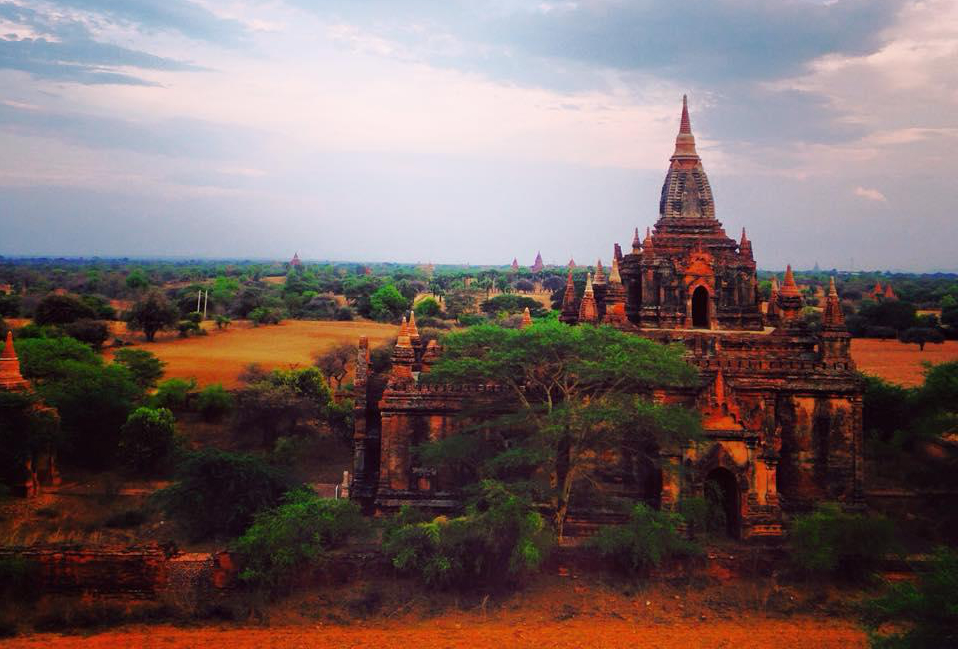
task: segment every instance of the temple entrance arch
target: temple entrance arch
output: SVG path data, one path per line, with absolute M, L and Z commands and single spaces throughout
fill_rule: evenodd
M 738 538 L 740 533 L 740 501 L 737 480 L 730 470 L 718 466 L 707 474 L 704 486 L 704 494 L 710 510 L 714 515 L 709 517 L 719 523 L 722 517 L 717 514 L 724 514 L 724 532 L 731 538 Z
M 699 286 L 694 291 L 692 295 L 691 305 L 692 309 L 692 326 L 695 328 L 710 328 L 709 307 L 709 296 L 708 289 L 703 286 Z

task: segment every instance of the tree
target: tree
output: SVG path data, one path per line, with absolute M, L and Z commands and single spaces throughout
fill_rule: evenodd
M 88 345 L 69 337 L 47 338 L 20 338 L 16 344 L 17 350 L 19 355 L 22 375 L 26 378 L 41 384 L 45 382 L 62 378 L 63 363 L 67 361 L 74 361 L 84 364 L 96 365 L 102 360 Z
M 82 319 L 71 323 L 64 325 L 63 329 L 66 334 L 71 337 L 87 344 L 97 350 L 101 348 L 103 344 L 109 337 L 109 330 L 105 322 L 96 320 Z
M 40 325 L 65 325 L 82 319 L 95 320 L 97 315 L 93 309 L 78 298 L 70 295 L 49 294 L 37 303 L 34 312 L 34 322 Z
M 341 383 L 348 372 L 350 364 L 355 361 L 357 353 L 357 347 L 350 343 L 341 343 L 314 355 L 314 365 L 321 371 L 328 381 L 335 381 L 337 390 L 341 388 Z
M 503 312 L 511 314 L 522 313 L 527 307 L 533 317 L 540 317 L 546 314 L 541 303 L 537 300 L 528 297 L 512 294 L 503 294 L 485 301 L 480 306 L 481 310 L 485 313 L 493 315 Z
M 295 486 L 289 475 L 251 455 L 235 454 L 213 449 L 192 452 L 176 467 L 173 484 L 156 495 L 165 510 L 179 520 L 193 539 L 201 540 L 220 535 L 233 536 L 240 534 L 250 525 L 256 513 L 276 505 L 283 494 Z
M 916 309 L 915 305 L 905 301 L 887 301 L 878 303 L 864 303 L 858 313 L 866 319 L 866 326 L 872 326 L 889 327 L 899 332 L 913 326 L 915 321 Z
M 139 349 L 122 348 L 114 352 L 113 362 L 124 366 L 129 370 L 137 384 L 145 391 L 152 390 L 163 375 L 166 362 L 160 360 L 151 352 Z
M 631 511 L 629 520 L 625 525 L 603 527 L 589 542 L 590 547 L 604 558 L 612 561 L 617 568 L 629 574 L 647 574 L 652 569 L 658 567 L 665 561 L 674 557 L 693 556 L 701 553 L 701 549 L 679 531 L 680 515 L 671 513 L 655 511 L 643 503 L 636 503 Z
M 386 284 L 375 291 L 370 297 L 370 317 L 376 320 L 383 321 L 393 321 L 398 320 L 409 307 L 410 301 L 400 293 L 398 289 L 392 284 Z
M 176 444 L 175 420 L 172 412 L 165 408 L 156 408 L 140 407 L 130 414 L 120 431 L 119 448 L 121 458 L 128 467 L 138 472 L 146 472 L 155 471 L 171 456 Z
M 134 268 L 128 275 L 125 281 L 127 287 L 133 290 L 139 290 L 147 288 L 150 284 L 149 280 L 144 272 L 141 268 Z
M 421 300 L 415 305 L 414 310 L 417 317 L 439 317 L 442 313 L 442 308 L 438 302 L 433 297 L 426 297 Z
M 499 414 L 474 426 L 485 434 L 468 430 L 423 448 L 423 459 L 453 465 L 460 475 L 507 480 L 517 485 L 528 485 L 537 496 L 548 499 L 557 533 L 561 537 L 573 490 L 587 490 L 609 466 L 608 455 L 616 454 L 647 463 L 657 461 L 658 450 L 696 438 L 700 432 L 698 416 L 687 409 L 657 405 L 644 396 L 654 387 L 693 385 L 697 371 L 682 360 L 682 350 L 623 333 L 607 326 L 568 326 L 551 320 L 518 330 L 482 325 L 446 336 L 443 356 L 421 380 L 440 383 L 497 385 L 503 391 L 495 397 Z
M 29 477 L 26 469 L 28 461 L 35 463 L 38 454 L 54 450 L 60 441 L 60 423 L 55 411 L 43 407 L 38 395 L 27 391 L 13 392 L 0 390 L 0 479 L 3 483 L 23 485 Z
M 255 371 L 247 373 L 245 386 L 236 393 L 237 428 L 261 432 L 263 447 L 271 448 L 279 437 L 295 433 L 300 423 L 313 419 L 325 420 L 333 397 L 325 380 L 319 369 L 312 367 L 299 370 L 277 370 L 267 373 Z
M 901 342 L 918 344 L 920 351 L 924 351 L 924 347 L 927 343 L 940 344 L 944 343 L 945 339 L 944 335 L 937 329 L 922 327 L 913 327 L 903 331 L 900 337 Z
M 134 304 L 127 316 L 128 328 L 134 331 L 142 330 L 148 342 L 153 342 L 156 334 L 160 330 L 169 329 L 175 326 L 180 318 L 177 309 L 171 305 L 163 294 L 157 291 L 151 291 L 141 300 Z

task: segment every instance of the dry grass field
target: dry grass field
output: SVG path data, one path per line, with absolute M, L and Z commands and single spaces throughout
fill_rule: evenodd
M 364 321 L 340 322 L 287 320 L 278 325 L 255 327 L 247 321 L 235 322 L 226 330 L 218 330 L 208 322 L 204 324 L 210 335 L 182 339 L 169 332 L 158 335 L 154 343 L 144 343 L 139 335 L 135 347 L 150 351 L 166 363 L 165 378 L 196 378 L 200 386 L 221 382 L 227 388 L 238 386 L 238 376 L 247 365 L 255 362 L 268 369 L 309 366 L 312 362 L 312 355 L 335 344 L 345 342 L 356 344 L 360 336 L 369 336 L 371 348 L 392 340 L 397 334 L 398 326 Z M 116 332 L 123 336 L 122 322 Z
M 927 344 L 924 351 L 920 351 L 918 345 L 902 343 L 896 340 L 885 340 L 856 338 L 852 340 L 852 356 L 860 371 L 883 378 L 888 381 L 911 387 L 922 384 L 924 368 L 922 363 L 926 361 L 935 364 L 958 360 L 958 341 L 951 340 L 941 344 Z

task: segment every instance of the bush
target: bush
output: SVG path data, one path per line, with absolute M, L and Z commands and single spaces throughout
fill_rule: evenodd
M 121 348 L 114 352 L 113 358 L 115 363 L 125 366 L 129 370 L 137 384 L 145 391 L 151 389 L 156 386 L 157 382 L 163 375 L 163 369 L 166 363 L 160 360 L 152 353 L 146 350 Z
M 369 298 L 370 304 L 370 312 L 372 319 L 389 322 L 398 320 L 409 307 L 410 301 L 400 293 L 398 289 L 392 284 L 386 284 L 375 291 Z
M 173 378 L 165 381 L 159 384 L 157 391 L 152 398 L 153 403 L 156 407 L 169 409 L 175 411 L 182 411 L 188 409 L 190 398 L 196 387 L 196 381 L 192 378 L 188 380 Z
M 257 515 L 252 526 L 236 541 L 235 548 L 243 568 L 239 579 L 257 588 L 274 591 L 288 587 L 294 582 L 309 578 L 312 572 L 323 569 L 330 550 L 342 545 L 351 537 L 365 530 L 367 525 L 358 505 L 350 501 L 321 498 L 306 488 L 286 493 L 278 506 Z
M 177 322 L 179 314 L 177 308 L 171 304 L 161 292 L 153 290 L 141 300 L 135 303 L 127 315 L 128 330 L 133 331 L 142 330 L 148 342 L 153 342 L 157 331 L 173 327 Z
M 174 484 L 158 493 L 157 497 L 165 511 L 180 521 L 194 541 L 217 536 L 236 536 L 245 530 L 258 512 L 277 505 L 282 495 L 294 486 L 288 474 L 253 456 L 226 452 L 214 449 L 208 449 L 188 454 L 175 470 Z
M 945 339 L 944 335 L 938 329 L 922 327 L 913 327 L 903 331 L 900 337 L 901 342 L 917 344 L 922 352 L 926 344 L 930 343 L 935 344 L 940 344 L 944 343 Z
M 524 500 L 505 491 L 498 483 L 484 482 L 482 499 L 468 507 L 464 515 L 450 519 L 442 516 L 429 520 L 407 506 L 396 516 L 384 534 L 383 550 L 399 573 L 414 575 L 430 586 L 468 588 L 519 583 L 540 568 L 549 548 L 550 535 L 545 529 L 542 517 Z
M 529 308 L 530 312 L 533 317 L 540 317 L 544 315 L 545 311 L 541 303 L 535 299 L 514 294 L 502 294 L 485 301 L 480 305 L 480 309 L 485 313 L 489 315 L 494 315 L 504 312 L 508 314 L 522 313 L 525 308 Z
M 877 338 L 884 340 L 897 337 L 897 330 L 891 327 L 883 326 L 866 326 L 864 329 L 864 336 L 870 338 Z
M 337 310 L 336 315 L 336 320 L 341 321 L 352 321 L 354 317 L 353 309 L 348 306 L 342 306 Z
M 201 331 L 201 327 L 197 323 L 190 320 L 180 320 L 177 324 L 177 328 L 179 337 L 184 338 L 188 337 L 192 333 L 197 334 Z
M 837 503 L 825 503 L 818 506 L 812 513 L 795 517 L 789 533 L 793 561 L 796 567 L 807 575 L 816 576 L 835 576 L 854 581 L 868 577 L 880 561 L 896 548 L 893 522 L 881 516 L 869 516 L 844 512 Z
M 233 320 L 229 317 L 224 315 L 216 315 L 214 319 L 217 329 L 224 329 L 229 327 Z
M 176 445 L 175 419 L 170 409 L 139 407 L 131 414 L 121 429 L 119 445 L 120 456 L 126 466 L 138 472 L 150 472 L 160 468 L 170 457 Z
M 255 325 L 275 324 L 279 324 L 282 320 L 280 312 L 276 309 L 264 307 L 258 307 L 249 312 L 248 318 L 253 321 Z
M 660 566 L 663 562 L 673 558 L 696 556 L 702 551 L 698 546 L 681 535 L 677 528 L 681 516 L 654 510 L 643 503 L 637 503 L 632 509 L 629 520 L 625 525 L 604 527 L 589 542 L 590 548 L 604 559 L 612 562 L 615 567 L 631 575 L 647 575 L 652 569 Z
M 865 603 L 865 621 L 872 633 L 872 646 L 879 648 L 911 649 L 958 646 L 958 551 L 941 547 L 935 554 L 929 566 L 921 571 L 917 583 L 903 582 L 894 585 L 884 596 Z M 894 633 L 880 634 L 880 627 L 890 622 L 897 627 Z
M 82 319 L 65 325 L 63 328 L 65 333 L 69 336 L 84 343 L 88 344 L 95 349 L 99 350 L 110 335 L 109 330 L 105 322 L 87 319 Z
M 215 421 L 220 419 L 227 414 L 233 409 L 234 403 L 233 395 L 220 384 L 211 384 L 199 392 L 197 396 L 197 409 L 206 421 Z

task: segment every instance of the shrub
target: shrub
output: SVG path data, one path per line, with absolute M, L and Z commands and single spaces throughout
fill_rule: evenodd
M 178 322 L 178 309 L 170 303 L 163 294 L 154 290 L 141 300 L 135 303 L 127 315 L 128 328 L 132 331 L 142 330 L 148 342 L 153 342 L 156 333 L 161 330 L 171 328 Z
M 171 378 L 159 384 L 157 391 L 153 396 L 152 401 L 156 407 L 165 408 L 175 411 L 182 411 L 188 408 L 191 395 L 196 387 L 196 381 L 192 378 L 188 380 L 176 378 Z
M 321 498 L 306 488 L 286 493 L 278 507 L 257 514 L 253 524 L 236 542 L 235 548 L 244 570 L 239 574 L 241 580 L 258 588 L 273 591 L 290 586 L 293 582 L 308 578 L 311 573 L 324 567 L 329 551 L 344 544 L 350 537 L 365 530 L 367 525 L 358 505 L 350 501 Z
M 215 421 L 220 419 L 227 414 L 233 409 L 234 403 L 233 395 L 220 384 L 211 384 L 199 392 L 197 396 L 197 408 L 206 421 Z
M 75 339 L 90 345 L 95 349 L 100 349 L 105 341 L 109 338 L 110 333 L 106 323 L 98 320 L 82 319 L 65 325 L 63 328 L 65 333 L 69 336 Z
M 872 633 L 872 646 L 880 649 L 950 647 L 958 646 L 958 550 L 939 548 L 928 566 L 920 571 L 918 583 L 906 582 L 897 583 L 883 596 L 865 604 L 865 621 Z M 893 633 L 882 634 L 879 627 L 890 622 L 897 627 Z
M 113 362 L 124 366 L 129 370 L 137 384 L 144 390 L 149 390 L 156 386 L 157 382 L 163 375 L 163 369 L 166 363 L 160 360 L 151 352 L 139 349 L 129 349 L 123 348 L 114 352 Z
M 370 312 L 373 319 L 381 321 L 393 321 L 398 320 L 409 307 L 409 300 L 401 294 L 397 288 L 391 284 L 386 284 L 375 291 L 369 298 L 370 304 Z
M 198 334 L 201 330 L 200 326 L 197 323 L 190 320 L 180 320 L 177 324 L 177 328 L 179 337 L 184 338 L 188 337 L 192 333 Z
M 405 507 L 394 519 L 384 535 L 383 550 L 399 573 L 414 575 L 430 586 L 467 588 L 518 583 L 539 569 L 548 552 L 550 535 L 545 529 L 542 517 L 532 508 L 529 502 L 505 491 L 499 483 L 482 482 L 482 498 L 468 507 L 464 515 L 451 519 L 441 516 L 429 521 L 414 510 Z
M 903 331 L 900 337 L 901 342 L 908 343 L 913 343 L 919 346 L 920 351 L 924 351 L 924 346 L 929 343 L 936 344 L 944 344 L 945 338 L 941 331 L 935 328 L 919 327 L 913 327 Z
M 353 309 L 348 306 L 342 306 L 337 310 L 336 315 L 336 320 L 341 321 L 352 321 L 354 318 L 354 314 Z
M 795 517 L 789 535 L 792 548 L 792 557 L 796 567 L 807 575 L 820 576 L 836 576 L 851 580 L 859 580 L 870 575 L 879 561 L 896 548 L 893 523 L 882 516 L 869 516 L 844 512 L 837 503 L 825 503 L 818 506 L 812 513 Z
M 589 542 L 590 548 L 604 559 L 612 562 L 615 567 L 631 575 L 647 575 L 650 571 L 669 559 L 694 556 L 700 553 L 700 548 L 694 543 L 683 537 L 677 529 L 681 516 L 654 510 L 643 503 L 637 503 L 632 509 L 629 520 L 625 525 L 604 527 Z
M 282 495 L 293 486 L 291 479 L 286 473 L 254 456 L 230 453 L 214 449 L 208 449 L 191 453 L 177 466 L 172 485 L 158 493 L 157 497 L 165 511 L 180 521 L 193 539 L 200 540 L 220 535 L 235 536 L 242 533 L 251 523 L 255 514 L 278 503 Z
M 233 320 L 229 317 L 224 315 L 216 315 L 214 320 L 216 325 L 217 329 L 224 329 L 229 327 Z
M 119 452 L 124 464 L 135 471 L 154 471 L 167 461 L 175 448 L 176 442 L 175 420 L 172 412 L 166 408 L 157 408 L 139 407 L 130 415 L 120 431 Z
M 279 324 L 282 318 L 280 312 L 276 309 L 264 307 L 258 307 L 250 311 L 248 316 L 257 326 L 267 324 Z

